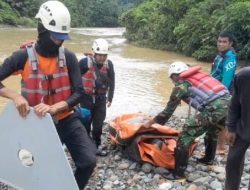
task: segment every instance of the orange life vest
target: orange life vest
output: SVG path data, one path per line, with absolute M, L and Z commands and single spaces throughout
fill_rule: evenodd
M 190 93 L 190 96 L 188 102 L 192 104 L 190 105 L 200 111 L 202 111 L 206 105 L 218 98 L 223 96 L 227 94 L 229 94 L 229 92 L 225 86 L 220 82 L 208 74 L 201 71 L 200 72 L 201 68 L 200 66 L 193 66 L 195 67 L 191 67 L 186 71 L 185 71 L 178 76 L 180 76 L 182 80 L 187 81 L 192 85 L 189 89 Z
M 108 72 L 108 60 L 105 61 L 105 62 L 99 71 L 97 71 L 96 72 L 97 67 L 94 66 L 94 63 L 93 56 L 87 56 L 88 71 L 84 74 L 82 76 L 83 86 L 86 94 L 93 95 L 106 95 L 108 88 L 108 84 L 107 84 L 102 80 L 101 76 L 98 76 L 98 72 L 103 76 L 106 76 L 107 78 Z
M 49 105 L 52 105 L 58 102 L 67 100 L 71 95 L 71 86 L 68 74 L 64 52 L 64 48 L 62 47 L 59 48 L 59 56 L 57 57 L 49 58 L 43 57 L 37 54 L 33 43 L 26 45 L 26 49 L 28 54 L 28 58 L 25 65 L 24 69 L 21 73 L 22 77 L 21 86 L 21 91 L 22 95 L 26 98 L 30 106 L 35 106 L 42 102 Z M 57 114 L 53 117 L 58 120 L 62 119 L 73 113 L 70 109 L 69 111 L 64 111 Z

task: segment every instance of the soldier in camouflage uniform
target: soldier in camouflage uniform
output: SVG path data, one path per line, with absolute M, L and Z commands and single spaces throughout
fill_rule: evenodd
M 182 178 L 184 177 L 184 172 L 187 166 L 188 162 L 189 153 L 188 153 L 190 145 L 194 142 L 195 138 L 205 133 L 205 156 L 197 160 L 205 164 L 211 164 L 214 159 L 216 150 L 218 132 L 221 130 L 224 123 L 227 112 L 229 102 L 231 98 L 227 89 L 218 81 L 207 74 L 203 73 L 202 78 L 196 77 L 202 73 L 197 69 L 193 67 L 188 67 L 185 63 L 179 62 L 175 62 L 170 65 L 169 76 L 175 84 L 169 101 L 164 110 L 151 120 L 144 124 L 145 127 L 149 127 L 154 123 L 165 124 L 172 115 L 176 108 L 180 103 L 182 99 L 191 106 L 199 111 L 199 114 L 190 117 L 186 119 L 183 129 L 179 137 L 175 151 L 175 160 L 176 164 L 175 169 L 172 173 L 165 173 L 165 178 L 172 180 Z M 211 85 L 211 88 L 206 91 L 202 87 L 203 84 L 207 85 Z M 215 86 L 218 91 L 211 91 Z M 210 84 L 205 83 L 210 80 Z M 192 72 L 196 69 L 198 72 Z M 191 70 L 190 75 L 187 73 Z M 196 82 L 192 79 L 196 78 Z

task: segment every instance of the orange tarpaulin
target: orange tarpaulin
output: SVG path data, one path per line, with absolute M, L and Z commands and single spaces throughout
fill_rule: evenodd
M 126 114 L 118 117 L 113 121 L 109 125 L 111 139 L 117 144 L 123 147 L 128 157 L 135 161 L 143 162 L 147 162 L 152 164 L 156 166 L 164 167 L 170 169 L 174 169 L 175 165 L 174 151 L 180 131 L 172 128 L 165 125 L 154 124 L 148 128 L 143 127 L 143 123 L 150 119 L 148 115 L 142 114 Z M 190 149 L 190 156 L 196 145 L 195 142 Z

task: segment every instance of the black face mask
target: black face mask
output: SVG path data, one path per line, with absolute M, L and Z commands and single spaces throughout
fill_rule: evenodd
M 50 36 L 50 33 L 39 21 L 37 29 L 38 31 L 38 37 L 36 47 L 37 52 L 41 55 L 48 57 L 53 57 L 58 56 L 59 49 L 63 42 L 59 45 L 55 44 L 52 40 Z

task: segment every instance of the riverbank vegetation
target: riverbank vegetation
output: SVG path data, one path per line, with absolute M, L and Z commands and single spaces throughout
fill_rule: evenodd
M 26 1 L 18 3 L 19 2 L 14 1 L 12 2 L 16 2 L 15 4 L 8 1 L 0 0 L 0 24 L 16 26 L 20 25 L 21 26 L 34 26 L 35 23 L 34 20 L 30 18 L 34 7 L 34 4 L 29 5 L 29 9 L 24 9 L 20 6 L 25 6 L 26 2 Z M 23 9 L 23 11 L 20 11 L 20 9 Z
M 126 27 L 126 33 L 125 35 L 128 40 L 143 46 L 160 49 L 175 51 L 194 57 L 199 60 L 210 61 L 213 59 L 216 53 L 216 40 L 220 31 L 226 30 L 231 32 L 235 35 L 237 43 L 236 50 L 241 60 L 249 61 L 250 57 L 250 43 L 249 39 L 250 29 L 250 0 L 185 0 L 181 1 L 171 0 L 145 0 L 134 8 L 124 13 L 121 19 L 122 24 Z
M 72 20 L 72 27 L 115 27 L 122 26 L 126 27 L 125 37 L 131 42 L 146 47 L 174 51 L 193 57 L 199 60 L 210 61 L 213 59 L 216 53 L 216 40 L 220 31 L 226 30 L 231 32 L 235 35 L 237 43 L 236 50 L 241 60 L 250 61 L 250 44 L 249 40 L 250 28 L 250 1 L 248 0 L 159 0 L 66 0 L 61 0 L 70 9 Z M 36 24 L 34 17 L 41 3 L 47 0 L 0 0 L 0 24 L 6 24 L 16 26 L 28 26 L 34 27 Z
M 71 14 L 72 23 L 72 27 L 115 27 L 120 26 L 119 19 L 120 15 L 132 7 L 138 4 L 141 0 L 87 0 L 61 0 L 68 8 Z M 17 26 L 35 26 L 35 22 L 34 17 L 38 10 L 41 4 L 48 0 L 0 0 L 0 24 L 5 24 Z

